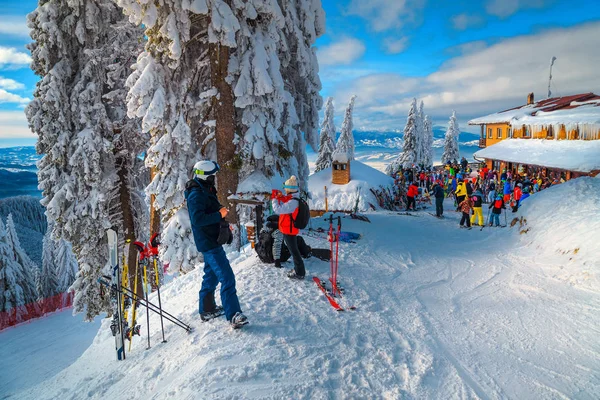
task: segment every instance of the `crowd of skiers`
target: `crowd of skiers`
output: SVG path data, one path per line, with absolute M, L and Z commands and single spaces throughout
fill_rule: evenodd
M 486 164 L 481 164 L 475 172 L 464 156 L 460 163 L 454 160 L 440 167 L 417 170 L 413 168 L 402 169 L 395 174 L 395 182 L 397 186 L 406 187 L 406 211 L 416 210 L 418 203 L 426 202 L 431 203 L 431 196 L 435 199 L 436 216 L 441 218 L 443 214 L 443 203 L 445 198 L 452 197 L 457 211 L 462 212 L 461 227 L 469 228 L 473 225 L 501 226 L 499 217 L 508 206 L 514 213 L 518 210 L 522 202 L 535 193 L 553 185 L 565 182 L 565 175 L 551 174 L 547 177 L 538 172 L 533 176 L 528 176 L 517 171 L 504 170 L 501 172 L 489 169 Z M 488 219 L 484 218 L 483 205 L 488 204 Z

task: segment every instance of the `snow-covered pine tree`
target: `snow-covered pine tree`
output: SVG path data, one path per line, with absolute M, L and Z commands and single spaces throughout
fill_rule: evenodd
M 416 149 L 415 164 L 419 166 L 423 165 L 424 158 L 425 154 L 425 142 L 424 138 L 425 134 L 424 123 L 424 101 L 420 101 L 416 121 L 416 136 L 415 134 L 416 142 Z
M 441 160 L 443 164 L 447 163 L 449 161 L 460 160 L 459 152 L 458 139 L 460 132 L 457 120 L 455 111 L 454 110 L 449 122 L 449 126 L 445 135 L 445 140 L 444 149 Z
M 75 281 L 76 276 L 78 269 L 77 260 L 73 252 L 71 244 L 63 239 L 61 239 L 55 244 L 54 263 L 56 265 L 57 287 L 58 292 L 61 293 L 67 292 Z
M 354 146 L 353 127 L 353 111 L 355 100 L 357 95 L 352 96 L 348 105 L 346 109 L 340 135 L 337 142 L 336 147 L 334 154 L 347 154 L 349 160 L 354 160 L 354 152 L 355 144 Z
M 56 270 L 57 282 L 57 292 L 62 294 L 62 305 L 63 307 L 67 305 L 68 292 L 72 291 L 71 286 L 75 281 L 78 270 L 78 265 L 77 260 L 73 252 L 71 244 L 63 239 L 59 239 L 59 241 L 55 243 L 54 262 L 57 268 Z
M 426 168 L 433 166 L 433 136 L 432 123 L 429 116 L 425 116 L 424 123 L 424 154 L 423 163 Z
M 393 175 L 401 168 L 412 168 L 415 163 L 417 148 L 417 141 L 416 137 L 417 133 L 417 120 L 418 116 L 417 101 L 414 97 L 409 110 L 406 124 L 404 130 L 404 139 L 402 151 L 395 160 L 390 163 L 386 169 L 386 174 Z
M 131 181 L 127 171 L 133 164 L 136 154 L 127 154 L 130 144 L 143 141 L 137 138 L 135 125 L 125 121 L 123 90 L 128 64 L 136 58 L 142 31 L 128 23 L 120 10 L 113 2 L 89 0 L 40 0 L 38 8 L 27 17 L 33 41 L 29 46 L 33 57 L 32 70 L 42 78 L 37 84 L 33 100 L 26 110 L 31 129 L 39 136 L 37 152 L 44 155 L 38 165 L 38 176 L 48 219 L 53 223 L 52 234 L 55 239 L 63 238 L 72 243 L 81 268 L 74 286 L 76 293 L 74 304 L 75 312 L 85 311 L 85 319 L 90 320 L 101 312 L 109 309 L 108 297 L 101 294 L 96 280 L 106 262 L 104 230 L 112 226 L 123 226 L 122 232 L 131 233 L 131 223 L 125 224 L 126 214 L 134 216 L 134 211 L 125 209 L 133 207 L 130 188 L 122 186 Z
M 335 136 L 336 134 L 334 122 L 334 111 L 333 98 L 329 97 L 326 102 L 325 109 L 325 114 L 321 129 L 320 138 L 319 154 L 316 163 L 315 173 L 331 167 L 332 161 L 332 155 L 335 150 Z
M 21 246 L 17 236 L 15 226 L 11 214 L 9 214 L 5 226 L 0 220 L 0 260 L 0 281 L 3 281 L 0 286 L 4 290 L 2 300 L 4 303 L 4 307 L 1 311 L 7 311 L 15 307 L 19 307 L 17 310 L 17 320 L 20 321 L 27 311 L 22 306 L 30 304 L 35 304 L 37 300 L 36 279 L 36 273 L 38 268 L 29 258 Z
M 291 95 L 294 100 L 294 106 L 299 122 L 297 133 L 300 137 L 303 132 L 307 143 L 316 151 L 317 150 L 319 117 L 318 113 L 322 106 L 322 99 L 319 93 L 322 87 L 318 72 L 318 63 L 314 46 L 316 39 L 325 32 L 325 16 L 320 0 L 277 0 L 285 18 L 285 23 L 283 30 L 285 37 L 281 44 L 280 57 L 284 79 L 285 88 Z M 305 154 L 295 154 L 301 166 Z M 304 178 L 300 176 L 301 182 Z
M 43 239 L 42 268 L 39 272 L 39 278 L 37 284 L 38 302 L 56 295 L 58 292 L 58 286 L 55 260 L 56 262 L 55 253 L 55 243 L 51 236 L 51 232 L 49 229 Z

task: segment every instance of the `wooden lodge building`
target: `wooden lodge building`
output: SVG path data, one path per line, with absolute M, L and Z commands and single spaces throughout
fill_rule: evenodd
M 594 176 L 600 173 L 600 96 L 590 93 L 547 99 L 535 102 L 533 92 L 528 96 L 526 105 L 471 120 L 468 125 L 479 125 L 482 131 L 478 146 L 482 149 L 474 153 L 474 158 L 485 162 L 490 170 L 500 171 L 507 170 L 524 174 L 541 174 L 548 177 L 558 175 L 567 180 L 575 177 L 589 175 Z

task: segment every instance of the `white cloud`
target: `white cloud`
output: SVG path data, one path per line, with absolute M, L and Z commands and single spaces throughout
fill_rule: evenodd
M 451 47 L 445 50 L 450 54 L 457 55 L 464 55 L 482 51 L 489 45 L 484 41 L 471 41 L 473 42 L 468 42 L 455 46 Z
M 404 37 L 399 39 L 388 38 L 383 41 L 384 48 L 388 54 L 398 54 L 404 51 L 408 44 L 408 37 Z
M 553 0 L 489 0 L 486 5 L 486 10 L 489 14 L 497 16 L 501 18 L 505 18 L 516 13 L 519 9 L 536 8 L 542 8 Z
M 0 15 L 0 34 L 22 37 L 29 37 L 30 30 L 27 26 L 27 21 L 25 15 L 21 16 L 4 16 Z
M 462 31 L 467 29 L 471 27 L 475 27 L 480 26 L 485 22 L 482 16 L 476 15 L 472 15 L 464 13 L 453 16 L 451 20 L 454 29 Z
M 21 90 L 25 88 L 25 87 L 22 83 L 12 80 L 13 79 L 4 78 L 0 75 L 0 89 L 13 90 Z
M 36 138 L 36 135 L 29 129 L 26 117 L 23 111 L 0 111 L 0 139 L 9 138 Z
M 28 54 L 21 52 L 14 48 L 0 46 L 0 67 L 7 66 L 25 66 L 30 64 L 32 60 Z
M 357 126 L 369 126 L 373 129 L 402 129 L 411 99 L 415 97 L 424 100 L 426 111 L 435 120 L 445 120 L 455 108 L 460 118 L 465 120 L 525 104 L 527 93 L 534 91 L 537 99 L 544 98 L 546 93 L 550 58 L 555 55 L 559 57 L 553 69 L 554 96 L 588 92 L 600 93 L 600 74 L 597 67 L 600 63 L 600 52 L 595 51 L 600 47 L 600 23 L 592 23 L 572 28 L 552 30 L 532 35 L 511 38 L 473 52 L 456 56 L 441 66 L 438 71 L 425 77 L 409 78 L 396 74 L 374 74 L 351 81 L 340 82 L 333 94 L 337 101 L 345 102 L 353 94 L 360 96 L 356 106 Z M 479 42 L 476 47 L 484 46 Z
M 412 21 L 416 18 L 416 12 L 421 10 L 424 4 L 424 0 L 351 0 L 348 9 L 348 15 L 356 15 L 368 20 L 373 30 L 379 32 L 387 30 L 391 28 L 399 28 Z
M 23 104 L 27 103 L 31 100 L 17 95 L 9 92 L 3 89 L 0 89 L 0 104 L 5 103 L 12 103 Z
M 362 57 L 366 49 L 365 45 L 360 40 L 353 38 L 344 38 L 344 39 L 318 49 L 317 55 L 320 65 L 348 65 Z

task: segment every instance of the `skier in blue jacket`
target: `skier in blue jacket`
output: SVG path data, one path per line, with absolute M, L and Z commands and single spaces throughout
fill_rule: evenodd
M 215 186 L 215 175 L 220 169 L 216 162 L 205 160 L 194 164 L 194 178 L 186 183 L 185 196 L 195 243 L 198 251 L 202 253 L 204 258 L 204 274 L 201 289 L 199 293 L 199 311 L 203 321 L 219 313 L 219 309 L 216 305 L 214 295 L 217 285 L 221 282 L 221 300 L 225 315 L 235 329 L 248 323 L 247 318 L 242 312 L 237 295 L 234 274 L 222 246 L 218 241 L 221 222 L 228 214 L 228 210 L 219 203 Z

